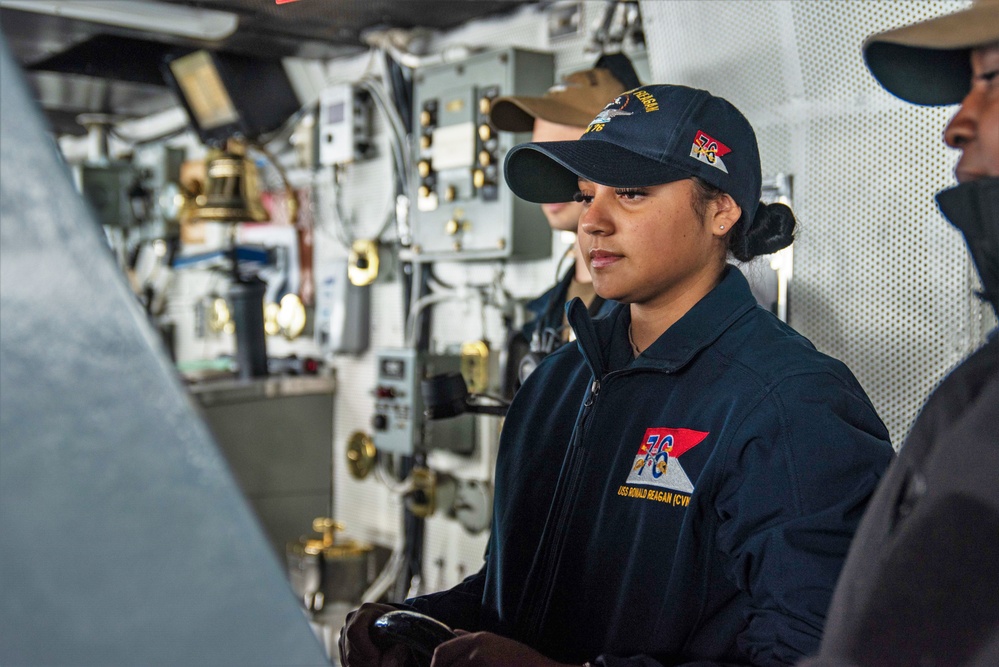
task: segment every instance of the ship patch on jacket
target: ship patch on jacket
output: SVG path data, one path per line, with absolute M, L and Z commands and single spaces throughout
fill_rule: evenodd
M 647 486 L 690 494 L 694 488 L 692 483 L 679 461 L 679 457 L 703 441 L 709 433 L 683 428 L 647 428 L 625 483 L 629 485 Z

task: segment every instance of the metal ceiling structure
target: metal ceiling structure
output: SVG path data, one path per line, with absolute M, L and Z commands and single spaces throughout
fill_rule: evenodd
M 102 113 L 125 117 L 141 117 L 172 107 L 178 102 L 162 78 L 161 67 L 164 57 L 202 48 L 213 51 L 270 59 L 293 57 L 324 60 L 358 54 L 368 48 L 363 39 L 364 31 L 387 28 L 447 30 L 475 19 L 508 13 L 531 0 L 303 0 L 278 2 L 274 0 L 161 0 L 162 11 L 169 12 L 171 5 L 228 12 L 238 17 L 238 28 L 228 37 L 209 41 L 168 34 L 161 31 L 122 27 L 47 13 L 12 8 L 12 3 L 0 3 L 0 27 L 14 56 L 28 74 L 29 81 L 55 132 L 85 134 L 75 118 L 82 113 Z M 120 0 L 122 6 L 156 7 L 146 2 Z

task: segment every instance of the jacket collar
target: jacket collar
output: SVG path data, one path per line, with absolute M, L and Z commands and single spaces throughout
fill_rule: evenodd
M 757 304 L 744 275 L 735 267 L 730 265 L 725 268 L 721 282 L 656 340 L 630 367 L 635 368 L 654 368 L 674 373 L 690 362 L 695 355 L 712 343 L 739 318 Z M 612 370 L 613 345 L 627 340 L 627 329 L 630 324 L 630 311 L 627 304 L 619 304 L 606 317 L 594 321 L 589 317 L 583 304 L 577 299 L 567 305 L 567 313 L 585 360 L 597 378 Z
M 969 182 L 940 192 L 936 198 L 942 212 L 952 225 L 961 230 L 982 282 L 984 297 L 989 301 L 997 315 L 999 315 L 999 178 L 988 178 Z

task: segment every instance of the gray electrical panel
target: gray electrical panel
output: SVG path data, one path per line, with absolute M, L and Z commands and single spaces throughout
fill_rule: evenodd
M 502 173 L 503 159 L 511 147 L 530 140 L 530 133 L 499 132 L 488 121 L 492 100 L 505 95 L 542 96 L 553 83 L 553 55 L 518 49 L 507 49 L 477 54 L 459 62 L 430 66 L 417 71 L 414 80 L 414 115 L 417 126 L 414 149 L 416 174 L 412 176 L 414 209 L 412 216 L 413 252 L 417 259 L 433 260 L 536 259 L 548 257 L 551 252 L 551 232 L 539 205 L 519 199 L 505 186 Z
M 441 449 L 462 453 L 471 453 L 474 449 L 474 418 L 470 413 L 443 420 L 427 421 L 424 415 L 424 406 L 420 390 L 421 381 L 426 377 L 460 370 L 460 357 L 453 355 L 430 355 L 407 348 L 385 348 L 377 352 L 377 381 L 374 391 L 376 402 L 372 422 L 374 443 L 379 452 L 408 455 L 433 449 Z
M 317 279 L 315 303 L 315 340 L 325 356 L 336 354 L 361 354 L 368 349 L 371 329 L 370 300 L 370 286 L 354 286 L 349 280 L 346 260 L 331 262 L 317 271 Z
M 319 103 L 319 117 L 317 125 L 319 144 L 318 158 L 321 165 L 343 164 L 367 157 L 373 149 L 372 136 L 372 102 L 367 92 L 357 90 L 350 84 L 331 85 L 321 93 Z
M 115 227 L 130 227 L 138 222 L 137 215 L 140 211 L 134 210 L 132 193 L 137 191 L 139 183 L 138 175 L 129 162 L 109 162 L 102 164 L 84 164 L 78 167 L 81 193 L 91 206 L 98 221 L 103 225 Z

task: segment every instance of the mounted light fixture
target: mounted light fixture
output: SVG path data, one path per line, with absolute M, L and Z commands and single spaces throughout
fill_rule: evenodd
M 220 40 L 230 36 L 236 31 L 239 21 L 238 16 L 230 12 L 197 8 L 149 0 L 132 0 L 125 2 L 110 0 L 0 0 L 0 7 L 17 10 L 26 11 L 147 31 L 205 40 Z

